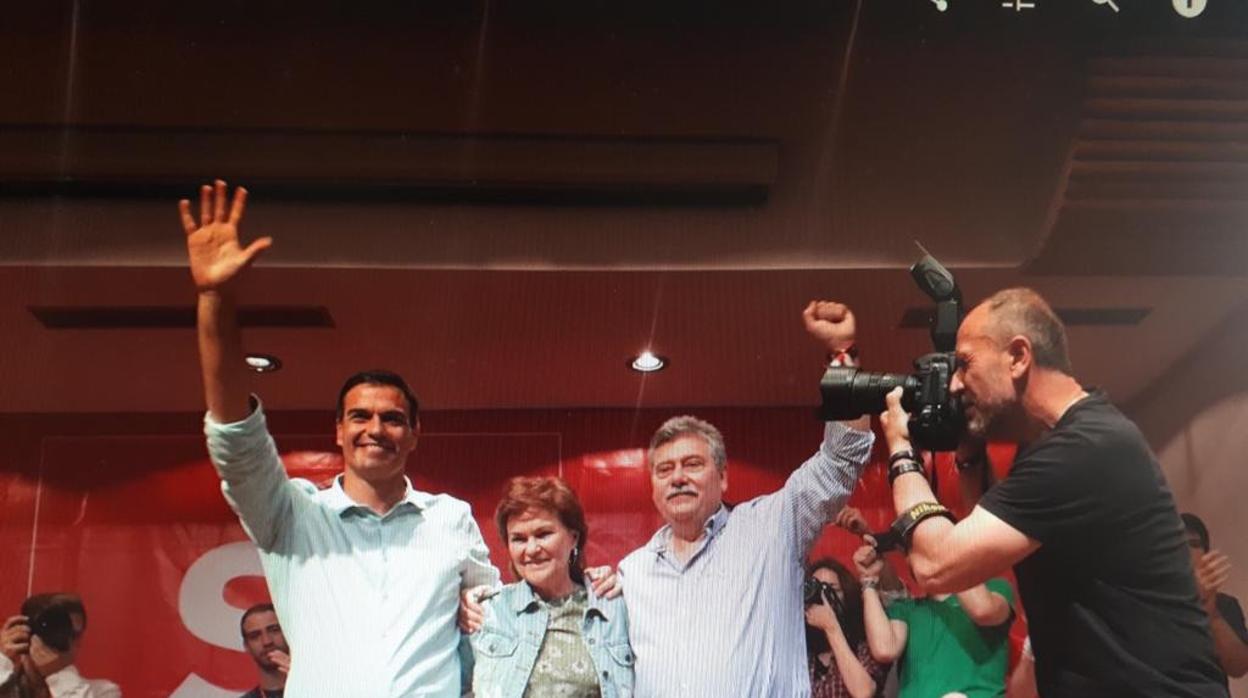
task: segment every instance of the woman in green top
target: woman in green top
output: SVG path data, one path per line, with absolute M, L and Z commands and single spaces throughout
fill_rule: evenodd
M 923 598 L 897 600 L 885 610 L 873 580 L 877 580 L 884 560 L 867 544 L 854 553 L 854 562 L 863 584 L 864 621 L 871 654 L 882 663 L 899 660 L 900 698 L 930 698 L 952 694 L 975 698 L 995 698 L 1004 694 L 1008 654 L 1008 634 L 1012 617 L 1013 592 L 1008 582 L 998 578 L 954 595 L 939 594 Z

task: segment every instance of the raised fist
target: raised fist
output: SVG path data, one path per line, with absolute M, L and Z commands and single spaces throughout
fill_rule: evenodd
M 855 317 L 847 305 L 831 301 L 811 301 L 801 314 L 807 331 L 814 337 L 831 353 L 837 353 L 848 349 L 854 345 L 856 337 Z

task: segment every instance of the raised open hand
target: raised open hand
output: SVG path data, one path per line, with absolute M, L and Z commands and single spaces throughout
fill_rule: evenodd
M 200 292 L 217 290 L 229 283 L 254 261 L 258 254 L 273 244 L 270 237 L 259 238 L 243 249 L 239 241 L 238 225 L 242 217 L 248 192 L 242 187 L 237 187 L 227 216 L 227 184 L 221 180 L 216 180 L 213 185 L 203 185 L 200 192 L 200 220 L 198 226 L 191 214 L 190 202 L 184 199 L 179 202 L 179 210 L 186 237 L 191 273 L 197 288 Z
M 808 332 L 827 348 L 829 352 L 835 353 L 848 349 L 854 345 L 856 337 L 855 317 L 847 305 L 830 301 L 811 301 L 802 313 L 804 324 Z

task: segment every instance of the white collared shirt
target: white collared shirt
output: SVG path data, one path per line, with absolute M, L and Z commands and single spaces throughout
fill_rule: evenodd
M 52 698 L 122 698 L 121 690 L 115 683 L 101 679 L 87 679 L 81 676 L 75 666 L 71 664 L 43 678 Z M 4 655 L 0 653 L 0 685 L 10 679 L 17 667 Z
M 873 445 L 874 435 L 835 422 L 827 424 L 821 449 L 789 477 L 782 490 L 727 508 L 722 506 L 705 524 L 706 533 L 691 556 L 683 563 L 671 550 L 671 527 L 661 527 L 647 544 L 629 554 L 619 566 L 629 618 L 629 635 L 636 662 L 636 695 L 651 698 L 721 698 L 728 696 L 791 698 L 811 695 L 805 644 L 802 588 L 805 556 L 825 525 L 837 515 L 853 490 Z
M 308 480 L 287 478 L 258 401 L 252 415 L 237 423 L 221 424 L 206 416 L 205 427 L 210 455 L 222 479 L 222 491 L 258 548 L 274 605 L 291 650 L 292 668 L 286 684 L 287 695 L 333 697 L 459 696 L 461 687 L 460 638 L 456 620 L 460 588 L 499 583 L 499 574 L 489 561 L 488 551 L 468 504 L 452 497 L 415 491 L 409 482 L 403 499 L 383 516 L 354 502 L 343 491 L 339 477 L 329 489 L 319 490 Z

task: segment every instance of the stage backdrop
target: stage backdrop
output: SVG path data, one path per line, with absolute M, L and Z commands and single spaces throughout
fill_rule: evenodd
M 27 592 L 78 590 L 88 606 L 89 628 L 79 666 L 85 675 L 118 681 L 127 696 L 236 696 L 254 684 L 255 670 L 243 649 L 237 626 L 241 609 L 268 598 L 256 552 L 225 503 L 199 434 L 58 435 L 46 427 L 29 454 L 38 458 L 9 462 L 0 474 L 0 533 L 5 573 L 0 581 L 0 615 L 11 615 Z M 581 496 L 591 526 L 586 555 L 591 564 L 612 564 L 645 541 L 661 523 L 650 500 L 643 445 L 652 429 L 672 412 L 595 411 L 426 414 L 424 434 L 408 471 L 417 488 L 451 494 L 470 502 L 497 565 L 508 579 L 506 556 L 491 517 L 504 481 L 514 475 L 562 475 Z M 792 470 L 817 448 L 821 428 L 805 409 L 702 410 L 725 431 L 730 456 L 728 500 L 740 501 L 776 490 Z M 330 420 L 274 416 L 273 423 L 289 474 L 323 484 L 342 469 L 329 432 Z M 878 531 L 892 520 L 880 447 L 852 500 Z M 847 561 L 858 541 L 839 530 L 828 529 L 811 555 L 829 554 Z M 957 504 L 956 479 L 947 462 L 938 466 L 942 499 Z M 994 451 L 994 460 L 1001 471 L 1010 454 Z M 301 435 L 314 420 L 325 432 Z

